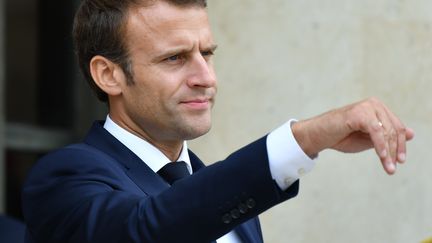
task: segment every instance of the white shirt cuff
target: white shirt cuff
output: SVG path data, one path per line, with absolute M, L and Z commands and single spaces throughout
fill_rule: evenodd
M 285 190 L 303 175 L 311 171 L 315 164 L 315 161 L 305 154 L 301 147 L 298 144 L 292 132 L 291 127 L 292 123 L 296 122 L 296 120 L 292 119 L 270 133 L 267 137 L 266 144 L 267 142 L 267 148 L 270 170 L 272 177 L 281 189 Z

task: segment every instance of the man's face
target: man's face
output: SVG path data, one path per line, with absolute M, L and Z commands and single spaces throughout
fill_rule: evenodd
M 211 126 L 211 110 L 216 92 L 216 78 L 212 62 L 212 56 L 215 46 L 209 25 L 206 9 L 197 7 L 176 7 L 162 1 L 157 1 L 153 6 L 131 9 L 127 25 L 126 43 L 132 65 L 134 80 L 135 84 L 127 86 L 126 83 L 122 84 L 121 107 L 116 112 L 121 114 L 122 120 L 132 130 L 142 136 L 155 142 L 168 141 L 172 142 L 192 139 L 207 133 Z

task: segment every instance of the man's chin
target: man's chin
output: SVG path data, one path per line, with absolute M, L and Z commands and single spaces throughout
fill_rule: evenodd
M 185 133 L 186 133 L 184 137 L 185 137 L 184 140 L 192 140 L 200 137 L 206 134 L 210 131 L 211 127 L 211 124 L 205 125 L 203 127 L 201 123 L 201 126 L 190 127 Z

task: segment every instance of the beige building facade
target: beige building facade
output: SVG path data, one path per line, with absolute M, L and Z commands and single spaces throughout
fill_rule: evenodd
M 315 169 L 301 180 L 300 192 L 298 197 L 268 211 L 261 217 L 266 242 L 277 243 L 292 242 L 296 243 L 327 242 L 377 243 L 388 242 L 397 243 L 418 242 L 432 235 L 432 163 L 430 159 L 432 127 L 432 0 L 334 0 L 328 1 L 306 0 L 273 0 L 265 1 L 239 0 L 235 1 L 210 1 L 210 12 L 214 33 L 219 46 L 216 56 L 219 81 L 219 93 L 215 108 L 214 127 L 208 135 L 193 143 L 192 148 L 208 161 L 218 160 L 242 145 L 267 133 L 290 118 L 304 119 L 331 109 L 372 96 L 380 98 L 409 126 L 416 130 L 416 138 L 408 146 L 408 160 L 406 164 L 399 166 L 397 175 L 386 176 L 373 150 L 353 155 L 327 151 L 321 153 Z

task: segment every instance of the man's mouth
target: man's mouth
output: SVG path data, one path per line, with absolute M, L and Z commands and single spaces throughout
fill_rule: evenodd
M 189 108 L 196 110 L 202 110 L 207 109 L 210 107 L 211 103 L 211 99 L 207 98 L 196 98 L 198 99 L 194 99 L 186 100 L 179 103 L 186 106 Z

